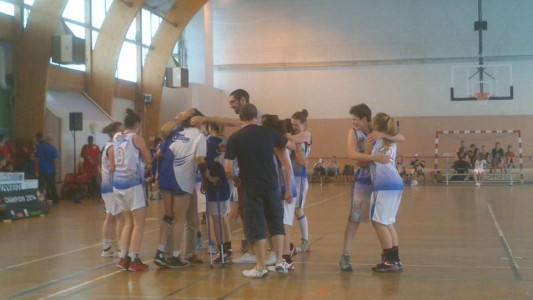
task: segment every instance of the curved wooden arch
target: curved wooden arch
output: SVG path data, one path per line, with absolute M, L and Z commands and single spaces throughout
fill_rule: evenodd
M 110 116 L 112 112 L 112 101 L 114 93 L 115 75 L 121 48 L 130 25 L 144 4 L 145 0 L 138 0 L 118 1 L 113 2 L 105 18 L 98 36 L 94 49 L 92 53 L 91 66 L 87 90 L 90 97 L 104 109 Z
M 165 16 L 166 21 L 161 23 L 152 42 L 152 49 L 148 52 L 142 75 L 142 89 L 143 93 L 152 95 L 152 103 L 146 108 L 145 133 L 145 137 L 155 136 L 159 136 L 159 120 L 162 91 L 162 86 L 165 69 L 174 47 L 185 27 L 192 18 L 203 6 L 209 0 L 177 0 Z M 179 27 L 175 27 L 169 23 L 177 24 Z
M 47 86 L 47 75 L 50 62 L 52 37 L 56 30 L 63 11 L 68 0 L 36 0 L 33 5 L 30 12 L 28 22 L 23 35 L 17 48 L 16 61 L 15 69 L 18 70 L 18 81 L 15 92 L 13 130 L 17 138 L 30 138 L 34 136 L 36 132 L 42 131 L 45 123 L 45 109 Z

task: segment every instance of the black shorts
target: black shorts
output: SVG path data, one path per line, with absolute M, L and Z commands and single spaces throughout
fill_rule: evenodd
M 258 191 L 252 188 L 242 186 L 242 194 L 238 194 L 240 199 L 242 195 L 243 206 L 243 215 L 244 227 L 246 227 L 247 239 L 252 245 L 255 241 L 267 238 L 266 237 L 266 231 L 265 220 L 271 236 L 278 235 L 285 235 L 283 220 L 283 215 L 284 211 L 283 207 L 283 203 L 278 189 L 274 189 L 270 191 Z

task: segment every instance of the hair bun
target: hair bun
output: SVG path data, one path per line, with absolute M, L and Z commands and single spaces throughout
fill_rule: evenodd
M 128 108 L 126 110 L 126 114 L 131 115 L 136 113 L 132 110 L 133 109 Z
M 302 111 L 302 115 L 303 114 L 306 116 L 304 117 L 308 117 L 308 113 L 307 109 L 303 109 Z

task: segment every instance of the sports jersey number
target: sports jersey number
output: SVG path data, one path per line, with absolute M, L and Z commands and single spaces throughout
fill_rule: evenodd
M 116 165 L 123 165 L 124 163 L 124 159 L 125 155 L 124 153 L 124 149 L 121 148 L 117 148 L 115 152 L 115 156 L 116 162 L 115 160 Z

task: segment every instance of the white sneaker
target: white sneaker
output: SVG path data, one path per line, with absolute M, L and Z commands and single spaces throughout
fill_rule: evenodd
M 264 270 L 259 271 L 254 267 L 253 269 L 249 270 L 243 270 L 243 272 L 242 273 L 244 277 L 258 279 L 266 278 L 269 275 L 267 269 L 262 269 Z
M 480 185 L 480 183 L 478 182 L 474 185 L 479 187 Z
M 411 184 L 411 186 L 417 186 L 418 185 L 418 181 L 417 180 L 413 180 Z
M 271 266 L 267 267 L 268 271 L 275 272 L 279 273 L 284 275 L 288 273 L 289 265 L 289 264 L 284 261 L 281 263 L 277 263 L 273 266 Z
M 275 252 L 271 251 L 272 252 L 268 252 L 265 261 L 265 265 L 272 265 L 276 264 L 276 256 Z
M 244 253 L 240 258 L 233 260 L 233 263 L 256 263 L 257 261 L 256 256 L 248 253 Z
M 101 257 L 115 257 L 116 255 L 116 253 L 110 248 L 106 250 L 102 250 L 101 255 Z

